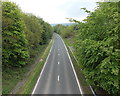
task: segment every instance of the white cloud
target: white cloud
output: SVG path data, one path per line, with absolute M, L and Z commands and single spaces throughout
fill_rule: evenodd
M 79 8 L 78 11 L 76 11 L 76 14 L 74 14 L 75 12 L 71 12 L 74 11 L 73 9 L 72 11 L 69 10 L 66 10 L 67 7 L 70 5 L 71 7 L 77 6 L 75 4 L 79 5 L 76 3 L 85 1 L 85 0 L 81 0 L 81 1 L 80 0 L 9 0 L 15 2 L 19 5 L 20 8 L 22 9 L 23 12 L 32 13 L 35 14 L 36 16 L 38 16 L 42 18 L 47 22 L 49 22 L 49 23 L 66 23 L 66 22 L 70 22 L 67 19 L 65 19 L 66 17 L 70 17 L 70 14 L 74 14 L 75 17 L 78 18 L 79 15 L 81 15 L 81 14 L 79 14 L 79 10 L 80 9 L 79 6 L 78 7 Z M 78 12 L 79 15 L 76 17 L 77 12 Z M 83 15 L 79 17 L 82 17 L 83 18 Z M 95 6 L 91 6 L 91 8 Z M 74 5 L 72 5 L 73 3 Z M 89 0 L 86 0 L 89 1 Z M 87 2 L 86 2 L 87 5 Z M 84 15 L 85 18 L 85 15 Z M 84 3 L 85 4 L 85 3 Z M 71 5 L 72 5 L 72 6 Z M 84 5 L 83 5 L 84 6 Z M 73 8 L 74 9 L 74 8 Z M 69 12 L 68 11 L 69 11 Z M 84 14 L 84 13 L 83 13 Z

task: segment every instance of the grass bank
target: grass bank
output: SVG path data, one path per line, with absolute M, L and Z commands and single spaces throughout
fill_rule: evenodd
M 22 85 L 17 92 L 17 94 L 31 94 L 33 88 L 36 82 L 39 75 L 39 73 L 40 73 L 45 61 L 50 49 L 50 48 L 52 44 L 52 40 L 49 44 L 49 45 L 47 44 L 41 47 L 41 49 L 38 53 L 34 59 L 35 60 L 30 61 L 33 62 L 22 68 L 10 68 L 3 70 L 2 75 L 3 75 L 2 78 L 2 85 L 3 89 L 2 90 L 2 94 L 8 94 L 14 89 L 18 82 L 19 82 L 25 79 L 25 83 L 23 84 Z M 25 74 L 29 72 L 31 67 L 38 57 L 38 56 L 41 57 L 42 61 L 40 61 L 37 65 L 36 63 L 29 75 L 27 75 Z

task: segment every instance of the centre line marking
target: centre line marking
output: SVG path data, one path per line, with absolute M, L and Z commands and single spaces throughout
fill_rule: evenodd
M 58 66 L 60 64 L 59 60 L 58 62 Z
M 59 81 L 59 74 L 58 76 L 58 83 Z
M 70 56 L 68 52 L 68 50 L 62 38 L 58 35 L 61 39 L 67 52 L 67 54 L 69 58 L 73 71 L 78 85 L 81 96 L 83 96 L 83 92 L 80 84 L 76 73 L 74 67 Z

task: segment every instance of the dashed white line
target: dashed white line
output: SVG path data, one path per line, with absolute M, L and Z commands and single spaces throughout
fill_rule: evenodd
M 60 64 L 59 60 L 58 62 L 58 66 Z
M 59 74 L 58 76 L 58 83 L 59 81 Z

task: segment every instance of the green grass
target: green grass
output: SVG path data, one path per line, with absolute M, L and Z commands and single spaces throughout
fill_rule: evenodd
M 27 65 L 27 66 L 20 68 L 15 67 L 13 68 L 6 68 L 6 69 L 2 71 L 2 94 L 7 94 L 11 93 L 11 92 L 15 87 L 17 83 L 25 78 L 26 78 L 25 75 L 28 71 L 29 72 L 30 69 L 32 64 L 34 64 L 35 60 L 39 57 L 37 56 L 42 56 L 43 60 L 43 61 L 38 64 L 36 64 L 36 65 L 31 73 L 27 77 L 26 83 L 21 86 L 19 92 L 17 93 L 22 94 L 30 94 L 34 85 L 41 70 L 47 56 L 49 52 L 50 48 L 52 44 L 50 41 L 49 45 L 47 44 L 42 47 L 43 48 L 38 50 L 40 51 L 38 53 L 34 59 L 32 58 L 29 63 L 32 63 Z M 32 80 L 29 80 L 30 79 Z M 28 84 L 30 85 L 27 85 Z
M 25 68 L 5 68 L 7 69 L 3 70 L 2 75 L 2 94 L 9 94 L 11 91 L 16 85 L 19 81 L 23 79 L 24 73 L 26 73 L 27 72 L 29 68 L 27 67 L 23 67 Z
M 36 83 L 40 73 L 42 69 L 48 55 L 51 47 L 52 46 L 52 42 L 50 42 L 43 55 L 42 56 L 43 61 L 40 61 L 35 67 L 29 76 L 28 76 L 26 81 L 25 84 L 22 85 L 20 89 L 17 93 L 18 94 L 31 94 L 34 87 Z

